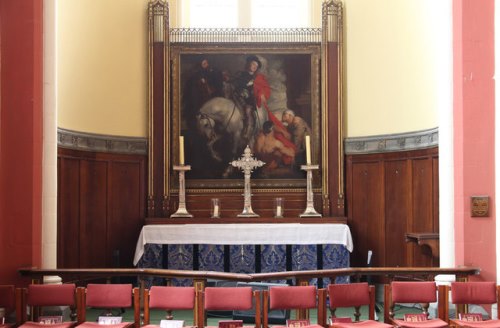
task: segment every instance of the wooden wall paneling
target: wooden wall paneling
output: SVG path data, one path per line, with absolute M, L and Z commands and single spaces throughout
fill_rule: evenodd
M 435 232 L 439 233 L 439 160 L 437 156 L 433 156 L 432 159 L 433 172 L 432 170 L 433 178 L 432 179 L 433 189 L 433 232 Z
M 108 266 L 117 267 L 133 267 L 133 258 L 135 250 L 135 241 L 139 234 L 144 223 L 144 214 L 145 210 L 144 205 L 144 178 L 141 173 L 145 171 L 142 163 L 140 161 L 134 162 L 125 162 L 115 161 L 110 163 L 111 168 L 108 181 L 110 186 L 109 199 L 110 214 L 107 224 L 107 232 Z
M 123 267 L 131 267 L 136 242 L 145 218 L 147 197 L 146 188 L 146 155 L 127 155 L 81 151 L 59 148 L 58 153 L 58 267 L 84 267 L 113 267 L 118 264 Z
M 352 172 L 350 192 L 351 204 L 350 214 L 348 220 L 351 230 L 355 247 L 351 257 L 351 266 L 366 266 L 367 254 L 368 250 L 373 250 L 373 256 L 372 264 L 375 266 L 383 266 L 385 262 L 384 217 L 384 197 L 383 186 L 384 182 L 383 167 L 380 162 L 371 162 L 367 163 L 353 163 L 349 171 Z
M 407 246 L 405 239 L 405 234 L 407 231 L 407 223 L 411 215 L 411 175 L 408 167 L 410 163 L 406 159 L 394 161 L 388 161 L 384 162 L 385 176 L 384 188 L 385 196 L 385 247 L 386 257 L 385 266 L 408 266 L 406 254 Z
M 106 161 L 94 160 L 81 161 L 80 182 L 80 241 L 80 267 L 106 267 L 106 258 L 107 250 L 106 245 L 108 208 L 107 204 L 108 182 L 107 176 L 108 172 L 108 164 Z
M 79 259 L 80 245 L 77 241 L 79 240 L 80 226 L 79 203 L 80 205 L 80 161 L 76 159 L 66 158 L 59 158 L 58 163 L 58 218 L 57 235 L 58 245 L 64 245 L 64 247 L 57 247 L 57 264 L 58 268 L 75 268 L 79 267 Z
M 401 265 L 416 266 L 436 266 L 440 264 L 431 255 L 427 248 L 409 243 L 405 243 L 404 236 L 405 232 L 439 232 L 438 147 L 411 151 L 369 154 L 347 155 L 346 160 L 346 185 L 348 220 L 354 239 L 354 251 L 351 257 L 351 265 L 365 265 L 367 251 L 371 249 L 374 253 L 373 266 Z M 373 174 L 378 171 L 374 167 L 378 167 L 379 181 Z
M 433 228 L 434 224 L 433 219 L 434 215 L 433 184 L 433 163 L 432 158 L 428 157 L 429 158 L 415 159 L 412 162 L 412 179 L 413 183 L 412 187 L 413 199 L 412 209 L 413 213 L 412 218 L 408 225 L 409 232 L 434 232 Z M 412 251 L 411 256 L 412 264 L 416 266 L 432 266 L 432 254 L 428 247 L 423 247 L 412 243 L 409 245 Z

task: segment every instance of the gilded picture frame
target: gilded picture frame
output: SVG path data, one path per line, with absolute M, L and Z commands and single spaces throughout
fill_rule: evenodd
M 305 173 L 299 167 L 306 163 L 306 146 L 303 135 L 310 135 L 311 162 L 317 164 L 322 162 L 321 85 L 321 46 L 317 44 L 242 45 L 221 44 L 205 45 L 172 45 L 170 49 L 171 110 L 171 158 L 174 163 L 179 163 L 179 136 L 184 136 L 184 149 L 185 163 L 192 168 L 186 175 L 186 189 L 191 190 L 223 190 L 240 189 L 243 185 L 243 174 L 231 166 L 229 162 L 240 158 L 246 145 L 250 146 L 254 157 L 267 163 L 252 173 L 252 184 L 253 188 L 278 190 L 303 189 L 306 185 Z M 321 170 L 316 170 L 314 180 L 314 188 L 321 188 Z M 176 189 L 178 181 L 171 179 L 171 188 Z M 257 68 L 255 72 L 250 73 L 252 60 Z M 244 77 L 250 74 L 253 80 L 247 83 Z

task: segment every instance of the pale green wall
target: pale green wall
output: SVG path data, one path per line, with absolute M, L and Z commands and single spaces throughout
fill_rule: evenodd
M 346 79 L 345 95 L 347 136 L 362 136 L 423 130 L 438 126 L 439 83 L 443 83 L 436 57 L 442 42 L 437 42 L 435 32 L 439 25 L 439 15 L 429 15 L 430 11 L 435 13 L 440 1 L 432 0 L 345 0 L 345 57 Z M 147 136 L 147 0 L 72 0 L 57 2 L 57 99 L 59 127 L 78 131 L 121 136 Z M 174 26 L 179 15 L 171 15 Z M 439 14 L 450 14 L 445 7 Z M 175 2 L 171 7 L 171 13 L 176 9 Z

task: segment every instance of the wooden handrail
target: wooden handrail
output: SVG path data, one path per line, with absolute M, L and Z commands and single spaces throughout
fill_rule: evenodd
M 70 278 L 77 278 L 82 280 L 106 278 L 124 276 L 133 276 L 142 277 L 151 276 L 162 277 L 167 279 L 178 278 L 201 280 L 213 279 L 246 282 L 251 282 L 275 280 L 297 279 L 297 281 L 307 280 L 313 278 L 334 278 L 340 276 L 353 276 L 357 278 L 364 276 L 383 276 L 387 277 L 391 280 L 398 276 L 417 277 L 424 277 L 428 280 L 438 275 L 455 275 L 457 279 L 462 281 L 467 280 L 468 276 L 480 274 L 480 268 L 476 267 L 439 268 L 435 267 L 379 267 L 361 268 L 351 267 L 347 268 L 316 270 L 292 271 L 248 274 L 207 271 L 174 270 L 166 269 L 140 269 L 136 268 L 124 269 L 106 269 L 102 268 L 96 269 L 87 268 L 71 269 L 56 269 L 22 268 L 17 271 L 23 276 L 28 276 L 34 279 L 40 279 L 44 276 L 59 276 L 64 280 Z

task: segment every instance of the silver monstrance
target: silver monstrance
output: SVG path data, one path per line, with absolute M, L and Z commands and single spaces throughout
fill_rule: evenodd
M 231 165 L 240 169 L 244 172 L 244 207 L 242 213 L 237 215 L 239 217 L 259 217 L 259 215 L 253 212 L 251 204 L 251 187 L 250 180 L 252 169 L 263 166 L 265 162 L 253 158 L 250 147 L 248 145 L 245 149 L 242 157 L 238 160 L 230 162 Z

